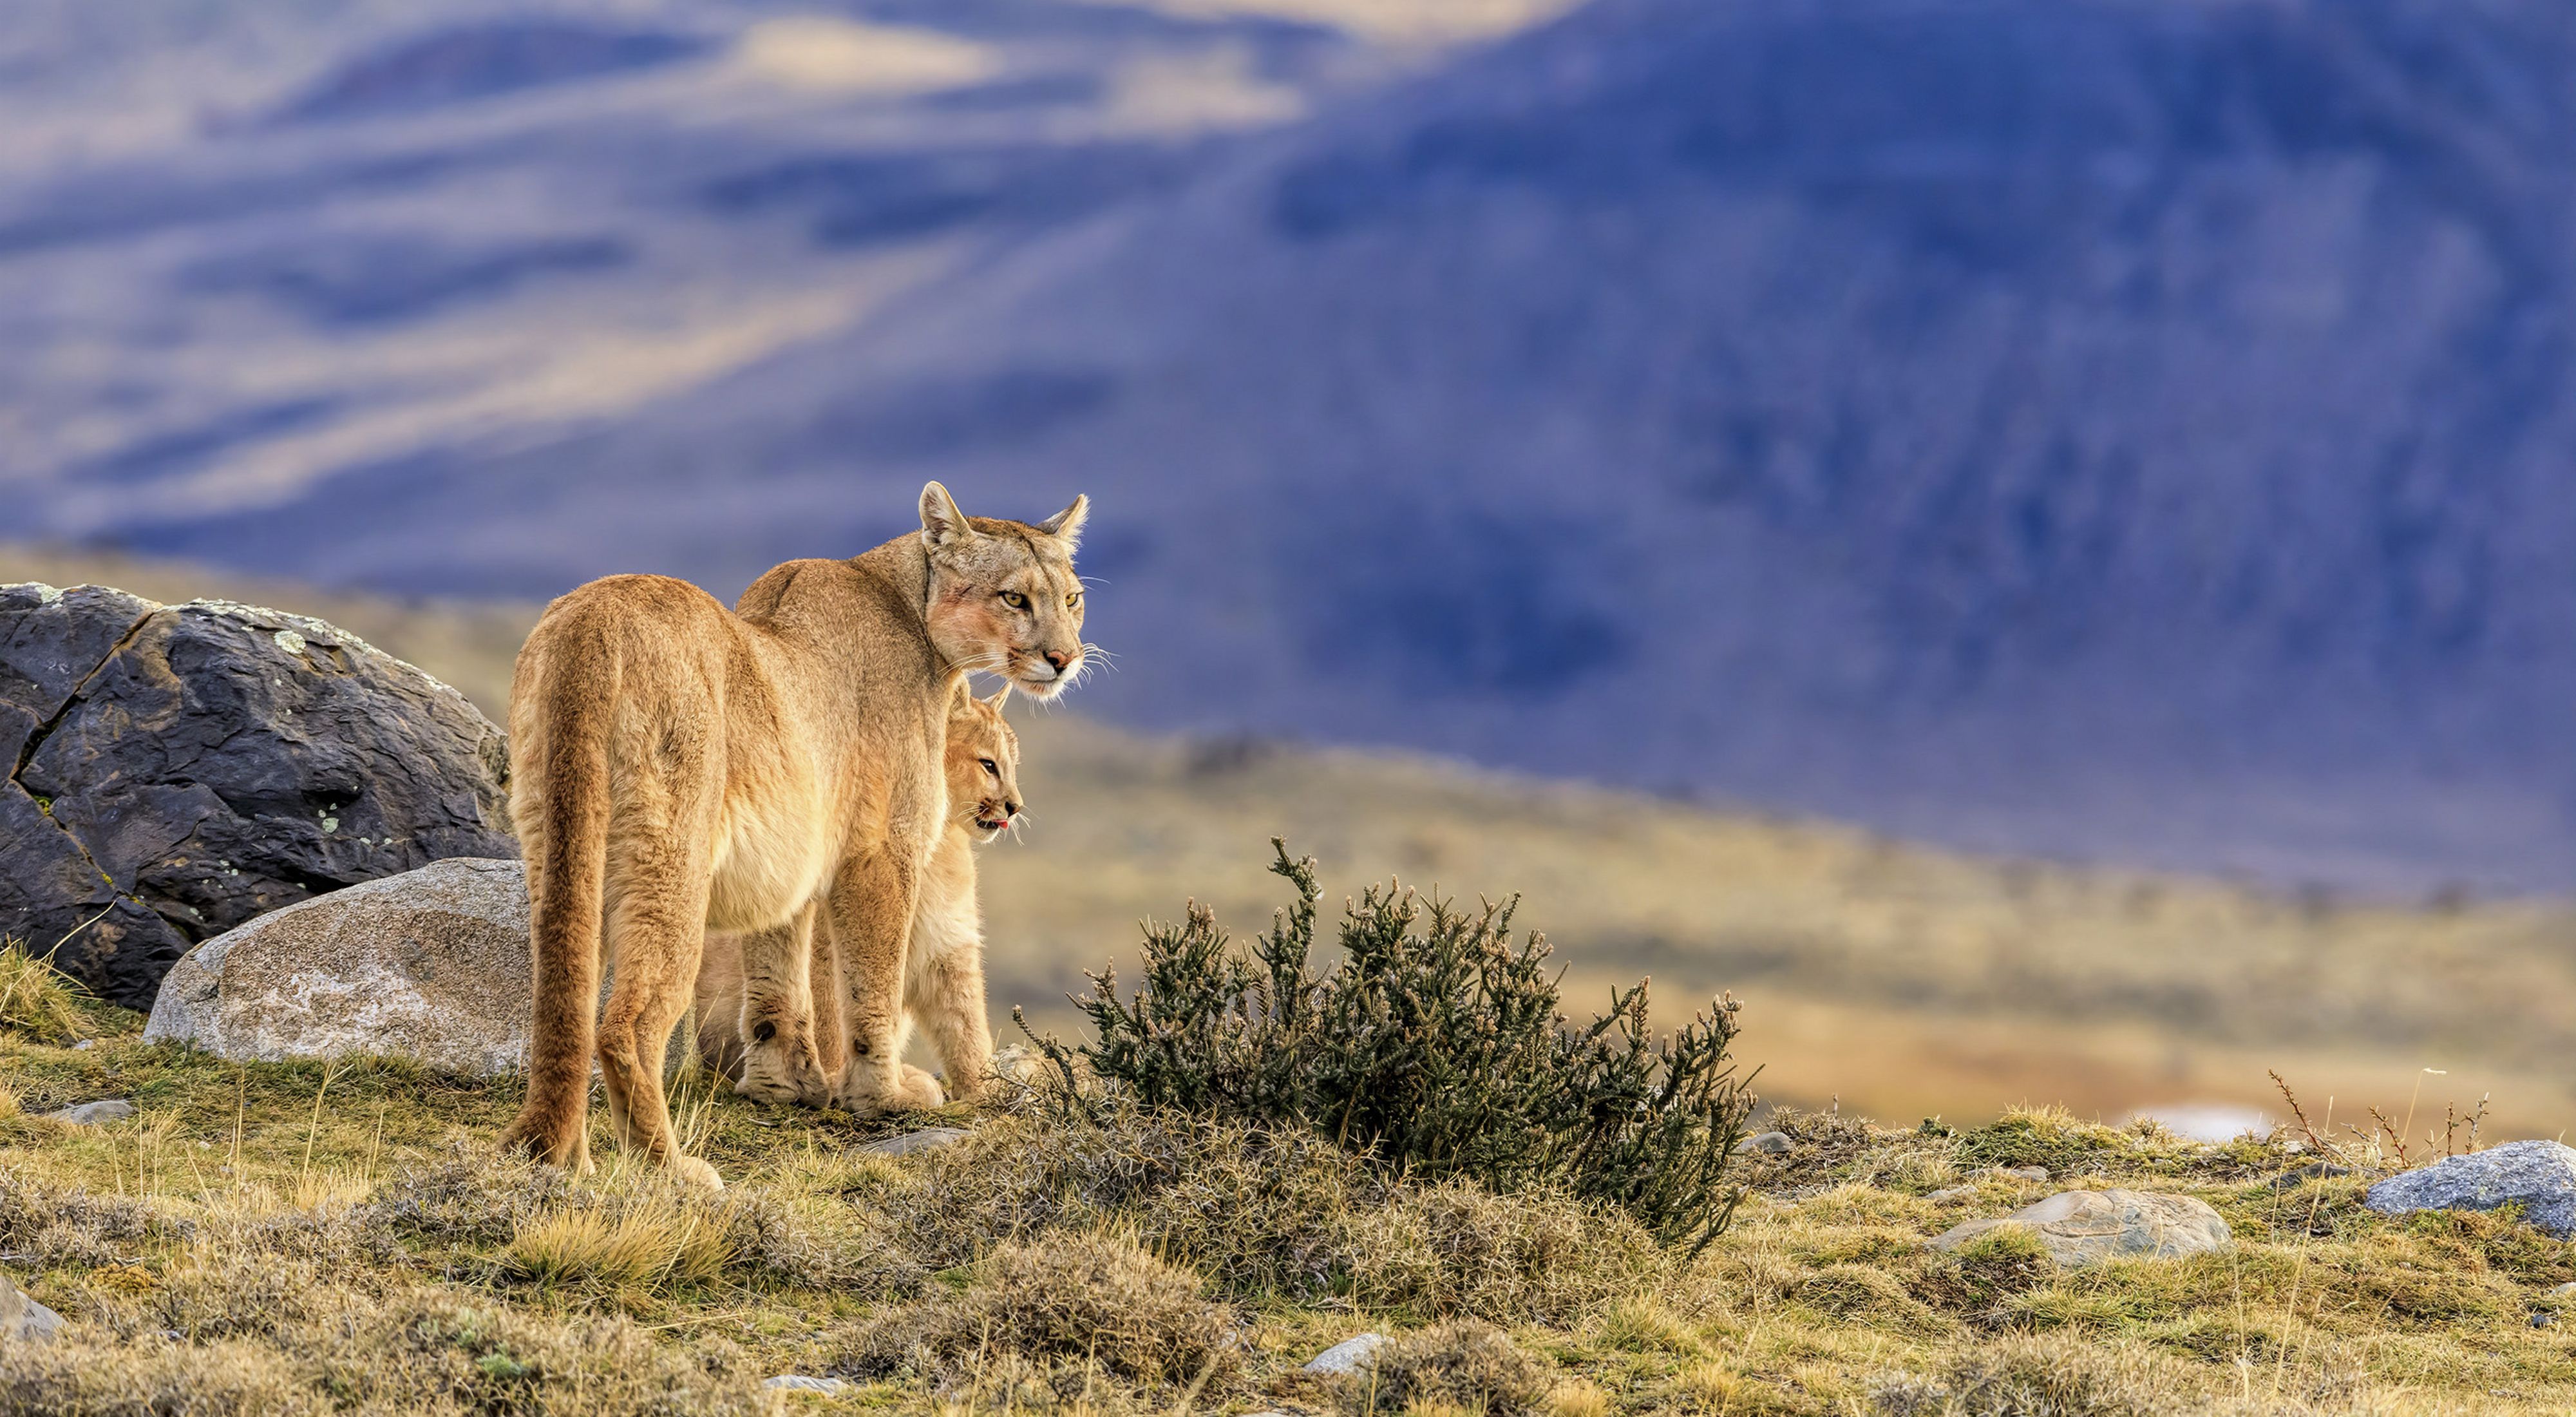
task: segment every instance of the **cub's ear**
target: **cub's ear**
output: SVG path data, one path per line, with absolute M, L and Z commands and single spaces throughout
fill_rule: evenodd
M 1051 535 L 1064 542 L 1068 551 L 1078 549 L 1081 530 L 1088 514 L 1088 496 L 1079 494 L 1069 507 L 1038 525 L 1038 529 Z
M 920 499 L 923 540 L 929 549 L 936 551 L 969 541 L 977 535 L 969 524 L 965 515 L 943 485 L 931 480 L 923 488 Z
M 982 701 L 985 705 L 996 713 L 1000 713 L 1010 695 L 1010 685 L 1006 681 L 1000 690 L 989 698 Z

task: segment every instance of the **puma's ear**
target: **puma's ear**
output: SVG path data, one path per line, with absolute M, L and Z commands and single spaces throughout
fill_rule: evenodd
M 976 535 L 965 515 L 943 485 L 931 480 L 923 488 L 920 499 L 923 538 L 926 546 L 935 551 L 970 540 Z
M 1006 681 L 999 691 L 989 698 L 982 701 L 985 705 L 997 714 L 1001 712 L 1010 694 L 1010 684 Z
M 1078 494 L 1070 506 L 1061 512 L 1039 524 L 1037 528 L 1064 542 L 1069 552 L 1078 548 L 1081 530 L 1088 514 L 1088 496 Z

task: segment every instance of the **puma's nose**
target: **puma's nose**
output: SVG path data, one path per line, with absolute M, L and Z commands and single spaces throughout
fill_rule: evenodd
M 1060 673 L 1071 660 L 1072 656 L 1060 651 L 1050 649 L 1043 652 L 1043 657 L 1049 665 Z
M 1016 801 L 1007 801 L 1003 804 L 1005 818 L 1016 817 L 1019 813 L 1021 804 Z

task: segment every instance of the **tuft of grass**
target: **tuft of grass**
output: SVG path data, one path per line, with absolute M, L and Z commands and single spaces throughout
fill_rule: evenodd
M 2125 1131 L 2078 1118 L 2061 1107 L 2012 1107 L 1995 1122 L 1969 1131 L 1958 1139 L 1957 1158 L 1962 1167 L 2046 1167 L 2053 1179 L 2099 1171 L 2110 1160 L 2143 1144 L 2171 1139 L 2150 1121 L 2139 1131 Z
M 86 1010 L 96 1002 L 87 988 L 54 967 L 49 956 L 34 956 L 22 940 L 0 940 L 0 1026 L 47 1044 L 69 1044 L 92 1036 Z
M 724 1203 L 657 1191 L 626 1199 L 601 1196 L 532 1216 L 519 1224 L 503 1252 L 502 1267 L 508 1275 L 541 1285 L 585 1287 L 600 1291 L 650 1293 L 710 1284 L 722 1275 L 736 1255 L 733 1212 Z
M 1687 1324 L 1653 1301 L 1637 1298 L 1614 1304 L 1600 1319 L 1601 1336 L 1612 1348 L 1631 1353 L 1667 1353 L 1690 1356 L 1704 1355 L 1708 1349 L 1699 1335 Z
M 1379 1350 L 1367 1376 L 1354 1375 L 1338 1381 L 1346 1410 L 1356 1413 L 1441 1409 L 1508 1417 L 1537 1411 L 1553 1389 L 1549 1367 L 1523 1350 L 1502 1330 L 1475 1320 L 1451 1320 L 1392 1340 Z
M 2204 1402 L 2178 1403 L 2176 1385 L 2164 1366 L 2136 1350 L 2094 1347 L 2030 1338 L 2012 1338 L 1964 1351 L 1936 1377 L 1900 1377 L 1878 1384 L 1871 1396 L 1882 1417 L 2123 1417 L 2151 1417 L 2206 1409 Z
M 1550 1417 L 1609 1417 L 1614 1408 L 1609 1394 L 1589 1382 L 1574 1380 L 1558 1384 L 1548 1392 L 1540 1407 Z
M 889 1314 L 867 1329 L 843 1363 L 845 1370 L 865 1378 L 912 1375 L 944 1394 L 976 1394 L 996 1375 L 1034 1375 L 1063 1398 L 1090 1389 L 1101 1375 L 1151 1390 L 1200 1392 L 1227 1380 L 1241 1360 L 1240 1319 L 1230 1306 L 1206 1298 L 1203 1279 L 1146 1252 L 1127 1238 L 1095 1234 L 1053 1236 L 1027 1246 L 1007 1246 L 996 1252 L 962 1292 L 939 1293 Z

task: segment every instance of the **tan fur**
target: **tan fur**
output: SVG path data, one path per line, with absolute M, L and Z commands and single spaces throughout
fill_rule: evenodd
M 798 560 L 770 570 L 728 611 L 693 585 L 655 576 L 615 576 L 583 586 L 550 605 L 518 657 L 510 706 L 513 812 L 530 878 L 535 995 L 528 1096 L 507 1140 L 556 1165 L 585 1165 L 589 1066 L 596 1053 L 618 1142 L 703 1184 L 721 1184 L 705 1162 L 680 1154 L 659 1076 L 665 1043 L 690 998 L 707 930 L 745 932 L 745 975 L 788 985 L 760 996 L 780 1016 L 747 1021 L 746 1070 L 831 1090 L 842 1104 L 866 1115 L 935 1101 L 937 1087 L 899 1063 L 904 961 L 924 873 L 949 815 L 943 762 L 948 704 L 969 670 L 992 672 L 1041 699 L 1073 683 L 1088 661 L 1079 637 L 1084 606 L 1071 561 L 1086 501 L 1039 525 L 965 517 L 936 482 L 922 492 L 923 529 L 847 561 Z M 818 922 L 832 929 L 842 969 L 836 998 L 851 1054 L 836 1080 L 823 1078 L 809 1014 L 797 1015 L 794 980 Z M 604 1006 L 594 1006 L 604 952 L 615 983 Z
M 1004 830 L 1022 806 L 1017 779 L 1018 741 L 1000 712 L 1007 688 L 988 701 L 959 691 L 947 722 L 946 777 L 951 808 L 949 822 L 926 867 L 906 954 L 902 1038 L 916 1026 L 926 1029 L 944 1070 L 947 1095 L 964 1099 L 980 1091 L 992 1056 L 982 967 L 983 940 L 973 847 Z M 740 1020 L 764 1012 L 752 997 L 765 989 L 784 996 L 770 1007 L 782 1013 L 809 998 L 815 1014 L 812 1029 L 825 1073 L 842 1067 L 848 1049 L 832 1002 L 837 998 L 838 952 L 828 929 L 813 932 L 803 974 L 792 980 L 746 981 L 740 938 L 711 933 L 697 979 L 698 1047 L 709 1066 L 742 1084 L 744 1053 Z

